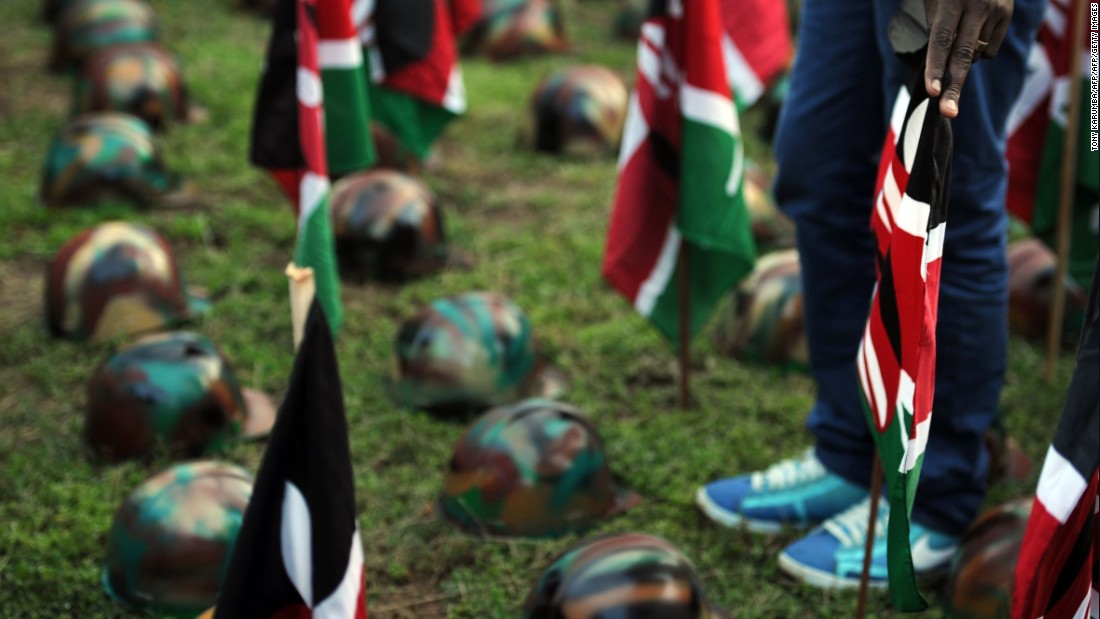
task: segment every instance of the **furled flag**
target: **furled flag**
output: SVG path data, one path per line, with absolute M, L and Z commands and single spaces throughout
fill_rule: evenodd
M 866 415 L 883 464 L 890 511 L 887 533 L 887 559 L 890 595 L 896 607 L 908 613 L 928 607 L 916 585 L 909 540 L 909 519 L 927 442 L 933 403 L 936 349 L 935 334 L 939 284 L 953 143 L 950 124 L 939 112 L 938 99 L 929 99 L 922 84 L 923 68 L 915 73 L 911 83 L 900 91 L 892 113 L 879 168 L 871 224 L 875 239 L 877 283 L 872 296 L 870 312 L 858 353 L 857 364 Z
M 1083 619 L 1100 617 L 1100 498 L 1098 494 L 1098 466 L 1100 462 L 1100 397 L 1097 378 L 1100 372 L 1100 274 L 1095 273 L 1084 330 L 1079 345 L 1076 367 L 1071 381 L 1062 415 L 1039 477 L 1035 499 L 1017 563 L 1012 608 L 1013 619 L 1066 618 Z
M 1070 21 L 1075 12 L 1074 4 L 1086 0 L 1050 0 L 1037 39 L 1030 52 L 1024 88 L 1010 115 L 1008 126 L 1007 156 L 1009 164 L 1009 182 L 1006 202 L 1009 212 L 1031 226 L 1034 233 L 1050 245 L 1054 245 L 1062 180 L 1063 151 L 1069 108 L 1071 37 Z M 1100 188 L 1100 153 L 1091 146 L 1090 120 L 1094 118 L 1089 107 L 1091 56 L 1089 52 L 1089 38 L 1085 35 L 1081 63 L 1080 113 L 1077 134 L 1076 183 L 1071 226 L 1072 241 L 1069 272 L 1082 287 L 1090 280 L 1100 245 L 1098 223 Z M 1087 21 L 1079 27 L 1089 28 Z
M 328 213 L 329 173 L 341 174 L 369 167 L 375 157 L 369 130 L 368 94 L 361 51 L 351 17 L 349 0 L 279 0 L 254 114 L 251 145 L 251 162 L 270 171 L 290 198 L 299 217 L 295 261 L 299 267 L 313 267 L 318 296 L 334 329 L 338 327 L 342 317 L 330 219 Z
M 392 132 L 400 143 L 421 159 L 426 157 L 432 144 L 451 120 L 466 111 L 466 93 L 458 62 L 457 37 L 477 21 L 481 11 L 481 0 L 357 0 L 356 15 L 363 44 L 369 52 L 372 87 L 371 94 L 374 118 Z
M 738 104 L 743 108 L 755 103 L 776 78 L 788 68 L 793 55 L 789 20 L 786 2 L 774 0 L 722 0 L 722 19 L 726 33 L 722 41 L 722 50 L 729 80 L 736 94 Z
M 630 98 L 619 160 L 619 177 L 602 270 L 604 277 L 668 338 L 679 343 L 677 277 L 681 243 L 685 245 L 690 283 L 690 337 L 700 330 L 717 302 L 753 267 L 755 252 L 742 192 L 744 163 L 739 122 L 721 51 L 723 34 L 717 0 L 669 0 L 653 3 L 642 26 L 638 49 L 636 87 Z
M 321 305 L 315 300 L 311 307 L 302 342 L 294 362 L 288 392 L 278 414 L 232 554 L 214 615 L 215 619 L 366 619 L 364 559 L 357 521 L 347 427 L 339 370 L 330 330 Z

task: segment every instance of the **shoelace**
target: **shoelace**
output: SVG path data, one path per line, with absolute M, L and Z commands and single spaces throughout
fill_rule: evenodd
M 818 479 L 828 472 L 814 454 L 811 448 L 803 454 L 802 460 L 790 459 L 774 464 L 763 472 L 754 473 L 751 478 L 751 484 L 754 490 L 781 490 Z
M 865 544 L 871 503 L 869 497 L 823 523 L 823 528 L 839 540 L 842 546 L 848 547 Z M 876 539 L 885 536 L 889 518 L 889 502 L 880 498 L 878 516 L 876 521 L 875 532 Z

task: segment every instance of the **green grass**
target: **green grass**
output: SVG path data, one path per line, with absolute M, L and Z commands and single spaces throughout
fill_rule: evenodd
M 635 530 L 666 536 L 693 558 L 710 597 L 734 610 L 738 617 L 850 617 L 856 596 L 803 588 L 777 570 L 775 555 L 795 534 L 766 538 L 715 528 L 696 513 L 690 500 L 696 485 L 716 477 L 762 467 L 809 444 L 802 425 L 814 391 L 806 376 L 739 364 L 719 355 L 703 336 L 694 345 L 696 410 L 678 411 L 674 352 L 598 276 L 615 177 L 614 161 L 569 161 L 519 150 L 515 135 L 525 121 L 527 97 L 539 79 L 554 67 L 598 61 L 632 81 L 634 44 L 613 41 L 608 34 L 614 1 L 567 2 L 567 25 L 575 46 L 572 54 L 497 65 L 480 60 L 464 61 L 471 111 L 452 125 L 438 145 L 439 161 L 424 177 L 443 199 L 452 241 L 476 257 L 474 269 L 449 272 L 399 288 L 372 285 L 344 287 L 347 318 L 338 342 L 373 617 L 516 617 L 529 588 L 552 557 L 579 537 L 537 542 L 481 540 L 456 532 L 434 517 L 430 508 L 461 425 L 394 408 L 381 391 L 397 326 L 415 308 L 437 297 L 478 289 L 504 291 L 530 313 L 542 352 L 571 379 L 565 399 L 589 413 L 606 439 L 614 470 L 647 500 L 639 507 L 600 526 L 595 533 Z M 292 252 L 294 225 L 289 206 L 265 174 L 246 163 L 251 112 L 269 24 L 230 10 L 231 0 L 156 0 L 164 44 L 183 58 L 192 92 L 211 112 L 207 124 L 175 128 L 163 139 L 168 165 L 196 183 L 207 209 L 189 212 L 139 211 L 117 204 L 93 210 L 48 211 L 36 201 L 40 168 L 49 140 L 68 115 L 70 79 L 44 72 L 51 33 L 36 20 L 37 2 L 0 2 L 0 22 L 9 25 L 0 41 L 0 391 L 0 613 L 5 617 L 115 617 L 125 613 L 102 593 L 99 574 L 107 530 L 116 507 L 133 487 L 169 462 L 96 468 L 84 459 L 80 447 L 86 379 L 114 347 L 51 340 L 42 323 L 43 270 L 55 250 L 72 234 L 99 221 L 124 217 L 151 223 L 169 236 L 189 281 L 204 286 L 218 302 L 197 329 L 213 338 L 234 362 L 244 383 L 281 398 L 292 362 L 286 283 L 282 271 Z M 1013 340 L 1003 408 L 1007 425 L 1038 464 L 1059 415 L 1072 361 L 1063 357 L 1053 386 L 1041 381 L 1042 353 L 1030 344 Z M 256 470 L 263 443 L 238 444 L 219 457 Z M 1034 484 L 1037 466 L 1028 482 L 995 486 L 989 503 L 1028 493 Z M 871 616 L 892 616 L 885 595 L 872 595 Z M 749 153 L 766 160 L 767 147 L 751 141 Z

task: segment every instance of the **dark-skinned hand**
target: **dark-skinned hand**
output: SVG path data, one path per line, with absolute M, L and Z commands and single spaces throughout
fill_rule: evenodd
M 931 96 L 943 95 L 940 101 L 940 111 L 945 117 L 954 118 L 958 115 L 961 91 L 972 64 L 981 58 L 994 59 L 1005 38 L 1013 10 L 1013 0 L 925 0 L 929 32 L 929 40 L 924 79 L 927 92 Z

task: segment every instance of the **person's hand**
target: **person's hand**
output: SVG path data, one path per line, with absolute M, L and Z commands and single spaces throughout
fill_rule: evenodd
M 924 79 L 927 92 L 931 96 L 943 95 L 940 101 L 940 111 L 945 117 L 954 118 L 958 115 L 960 94 L 971 65 L 980 58 L 991 58 L 995 57 L 1007 33 L 1013 9 L 1013 0 L 925 0 L 929 29 L 929 40 Z

